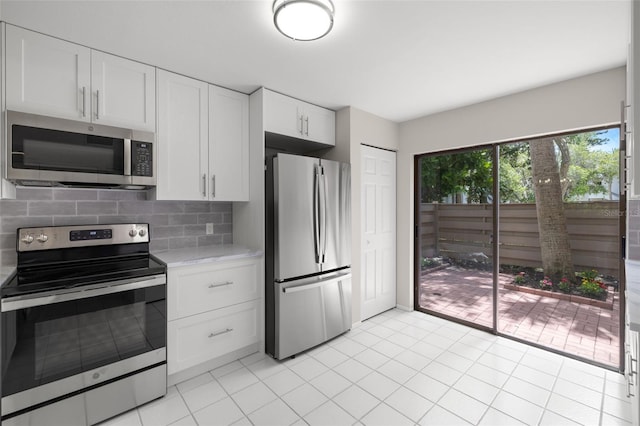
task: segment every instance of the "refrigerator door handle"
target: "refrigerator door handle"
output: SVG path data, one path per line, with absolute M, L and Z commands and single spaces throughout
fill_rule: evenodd
M 313 217 L 314 235 L 315 255 L 316 263 L 321 264 L 320 232 L 319 213 L 320 196 L 319 181 L 319 177 L 318 168 L 314 166 L 314 196 Z
M 322 235 L 322 249 L 321 260 L 323 264 L 325 261 L 325 257 L 327 245 L 327 184 L 327 180 L 325 172 L 324 174 L 324 169 L 321 165 L 322 183 L 323 181 L 322 204 L 322 229 L 321 227 Z
M 324 280 L 313 283 L 291 287 L 286 287 L 282 289 L 283 293 L 287 294 L 310 290 L 311 289 L 324 286 L 333 283 L 337 281 L 341 281 L 351 277 L 351 272 L 347 272 L 349 273 L 344 273 L 335 275 L 328 278 Z

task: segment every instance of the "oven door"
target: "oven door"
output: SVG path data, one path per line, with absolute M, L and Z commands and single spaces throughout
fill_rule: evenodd
M 35 406 L 40 406 L 134 373 L 148 370 L 166 362 L 166 275 L 161 275 L 73 289 L 53 294 L 41 293 L 34 295 L 1 299 L 2 350 L 2 416 L 19 414 Z

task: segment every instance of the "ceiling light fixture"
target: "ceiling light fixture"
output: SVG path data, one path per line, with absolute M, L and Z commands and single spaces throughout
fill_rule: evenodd
M 307 41 L 316 40 L 323 37 L 330 32 L 333 26 L 333 21 L 335 9 L 331 0 L 275 0 L 273 3 L 273 17 L 276 28 L 284 35 L 294 40 Z

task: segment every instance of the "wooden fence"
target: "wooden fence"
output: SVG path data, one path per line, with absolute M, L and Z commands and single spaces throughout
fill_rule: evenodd
M 459 259 L 481 258 L 485 256 L 491 262 L 492 254 L 492 206 L 488 204 L 438 204 L 426 203 L 421 205 L 421 218 L 420 222 L 422 257 L 444 256 Z M 592 202 L 566 203 L 565 208 L 573 260 L 577 271 L 594 268 L 603 274 L 618 276 L 620 254 L 619 221 L 625 219 L 618 214 L 618 202 L 596 201 Z M 541 260 L 535 204 L 501 204 L 499 219 L 500 243 L 500 264 L 533 267 L 541 267 Z

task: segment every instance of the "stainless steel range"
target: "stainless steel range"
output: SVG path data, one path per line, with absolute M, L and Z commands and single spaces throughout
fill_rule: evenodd
M 2 422 L 6 425 L 73 425 L 94 424 L 164 395 L 166 391 L 166 266 L 149 254 L 149 224 L 112 224 L 103 225 L 21 228 L 17 230 L 18 272 L 0 289 L 1 305 Z

